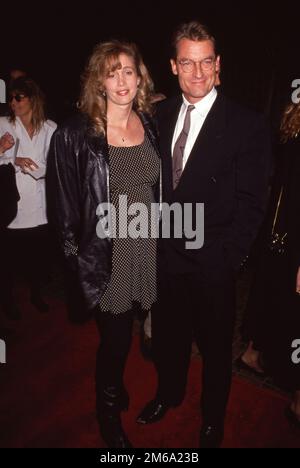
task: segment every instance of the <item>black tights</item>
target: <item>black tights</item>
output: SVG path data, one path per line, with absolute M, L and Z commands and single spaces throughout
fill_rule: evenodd
M 96 393 L 97 409 L 98 415 L 105 410 L 110 410 L 119 412 L 128 407 L 129 399 L 123 380 L 124 372 L 131 344 L 132 336 L 133 319 L 134 315 L 132 311 L 126 312 L 125 314 L 115 315 L 105 312 L 101 312 L 100 309 L 96 313 L 96 321 L 100 336 L 100 343 L 97 354 L 96 371 Z

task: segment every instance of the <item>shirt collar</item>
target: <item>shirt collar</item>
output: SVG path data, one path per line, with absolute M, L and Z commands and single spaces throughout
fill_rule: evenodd
M 194 113 L 199 113 L 202 117 L 206 117 L 213 103 L 217 96 L 217 91 L 215 87 L 213 87 L 211 91 L 202 99 L 198 102 L 194 104 L 195 108 Z M 192 104 L 186 99 L 184 95 L 182 95 L 183 97 L 183 102 L 185 107 L 187 108 L 187 107 Z

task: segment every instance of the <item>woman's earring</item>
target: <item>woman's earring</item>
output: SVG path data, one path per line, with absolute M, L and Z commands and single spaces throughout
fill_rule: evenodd
M 102 96 L 105 97 L 106 97 L 106 92 L 104 91 L 102 91 Z

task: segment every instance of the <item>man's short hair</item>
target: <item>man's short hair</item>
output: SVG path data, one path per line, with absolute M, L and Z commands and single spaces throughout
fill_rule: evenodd
M 177 29 L 173 35 L 172 48 L 172 57 L 176 59 L 177 53 L 177 45 L 180 40 L 185 38 L 194 41 L 203 41 L 210 40 L 213 44 L 215 53 L 217 53 L 216 48 L 216 41 L 214 36 L 212 35 L 207 27 L 201 23 L 197 21 L 193 21 L 181 24 Z

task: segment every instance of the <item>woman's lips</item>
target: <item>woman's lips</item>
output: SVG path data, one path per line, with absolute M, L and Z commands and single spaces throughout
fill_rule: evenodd
M 116 93 L 120 96 L 125 96 L 130 92 L 127 90 L 123 90 L 125 91 L 119 91 Z

